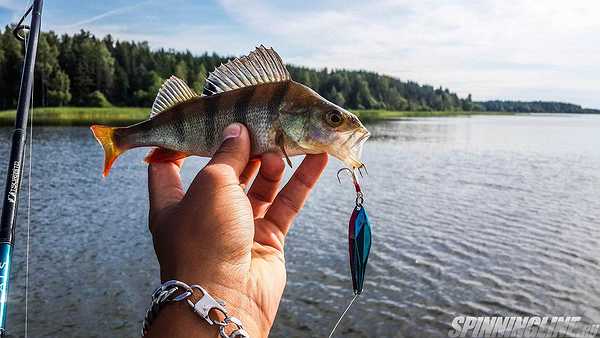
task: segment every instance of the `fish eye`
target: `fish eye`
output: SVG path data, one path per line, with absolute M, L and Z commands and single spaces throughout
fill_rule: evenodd
M 326 114 L 326 121 L 329 125 L 333 127 L 337 127 L 340 126 L 343 120 L 341 113 L 338 111 L 331 111 L 327 113 Z

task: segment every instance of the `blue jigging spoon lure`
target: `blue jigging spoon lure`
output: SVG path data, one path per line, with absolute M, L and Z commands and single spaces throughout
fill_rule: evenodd
M 341 184 L 340 174 L 343 172 L 350 172 L 356 192 L 355 206 L 350 217 L 348 230 L 349 250 L 349 260 L 352 278 L 354 296 L 345 310 L 341 315 L 331 332 L 329 338 L 333 337 L 334 332 L 347 312 L 363 290 L 366 266 L 368 261 L 371 245 L 371 229 L 369 220 L 366 212 L 363 206 L 364 200 L 364 196 L 357 177 L 354 171 L 348 168 L 341 168 L 337 174 L 338 180 Z M 362 176 L 361 168 L 358 168 L 360 175 Z M 363 166 L 365 173 L 367 173 L 366 168 Z

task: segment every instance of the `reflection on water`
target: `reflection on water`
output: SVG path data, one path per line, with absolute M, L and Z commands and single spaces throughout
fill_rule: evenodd
M 502 116 L 488 117 L 418 119 L 380 123 L 368 126 L 373 135 L 364 152 L 370 175 L 363 182 L 373 230 L 373 246 L 366 279 L 365 292 L 339 328 L 339 337 L 446 337 L 451 319 L 458 314 L 575 315 L 590 323 L 600 321 L 600 270 L 598 265 L 600 233 L 600 116 Z M 35 130 L 29 301 L 29 334 L 33 337 L 134 337 L 138 335 L 140 322 L 159 275 L 147 229 L 147 197 L 142 150 L 126 154 L 118 163 L 108 179 L 100 179 L 101 151 L 86 128 L 42 128 Z M 353 203 L 351 184 L 338 185 L 334 173 L 342 164 L 333 160 L 287 240 L 288 284 L 272 337 L 325 337 L 352 294 L 346 248 L 347 222 Z M 19 226 L 9 309 L 9 326 L 14 336 L 23 336 L 25 310 L 24 297 L 26 233 L 24 212 Z M 187 183 L 206 160 L 192 159 L 183 169 Z M 0 129 L 0 154 L 7 154 L 9 129 Z M 6 163 L 1 162 L 0 174 L 4 177 Z

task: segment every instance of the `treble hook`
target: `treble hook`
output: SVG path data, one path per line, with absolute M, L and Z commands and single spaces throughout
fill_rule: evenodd
M 341 180 L 340 175 L 343 172 L 348 171 L 350 174 L 352 178 L 356 193 L 357 197 L 356 198 L 356 206 L 358 207 L 362 206 L 362 205 L 364 201 L 364 197 L 357 177 L 353 169 L 348 168 L 344 167 L 337 172 L 337 177 L 340 184 L 341 184 Z M 360 172 L 360 168 L 365 166 L 364 165 L 360 167 L 359 168 L 359 174 Z M 361 175 L 362 177 L 362 172 Z
M 355 174 L 355 173 L 354 169 L 351 169 L 347 167 L 344 167 L 337 172 L 337 177 L 340 184 L 341 184 L 340 173 L 344 171 L 349 171 L 353 179 L 354 184 L 358 186 L 358 180 Z M 357 167 L 359 173 L 361 177 L 364 177 L 362 170 L 364 170 L 365 174 L 368 175 L 368 173 L 366 165 L 364 163 Z

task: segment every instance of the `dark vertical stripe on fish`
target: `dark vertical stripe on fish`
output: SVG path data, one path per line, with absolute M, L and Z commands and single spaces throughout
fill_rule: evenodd
M 236 100 L 233 110 L 236 122 L 241 123 L 248 127 L 249 127 L 247 123 L 248 121 L 247 117 L 250 103 L 253 97 L 256 90 L 256 86 L 250 88 L 244 91 Z
M 213 145 L 213 141 L 216 136 L 216 116 L 218 112 L 220 95 L 216 95 L 208 98 L 207 101 L 206 110 L 204 118 L 205 144 L 209 149 Z
M 288 81 L 284 81 L 286 82 L 283 82 L 279 85 L 275 86 L 272 96 L 269 101 L 269 109 L 272 113 L 277 114 L 282 103 L 288 91 L 290 86 L 290 82 Z

